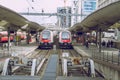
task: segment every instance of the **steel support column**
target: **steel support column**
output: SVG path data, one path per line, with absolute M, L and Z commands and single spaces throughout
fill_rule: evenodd
M 9 53 L 10 43 L 10 28 L 9 26 L 7 31 L 8 33 L 8 43 L 7 48 Z
M 99 29 L 99 51 L 101 54 L 101 29 Z

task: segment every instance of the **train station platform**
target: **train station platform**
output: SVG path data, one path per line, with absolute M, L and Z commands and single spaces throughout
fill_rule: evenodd
M 99 77 L 94 78 L 90 77 L 72 77 L 74 76 L 70 77 L 63 77 L 59 76 L 58 78 L 57 76 L 57 80 L 105 80 L 103 78 Z
M 85 48 L 87 47 L 80 44 L 76 44 L 78 45 L 72 45 L 75 47 L 73 47 L 78 53 L 84 57 L 88 56 L 86 57 L 89 58 L 93 59 L 95 63 L 102 65 L 103 65 L 117 71 L 120 71 L 120 56 L 119 49 L 108 47 L 103 47 L 101 48 L 101 52 L 99 52 L 99 48 L 95 45 L 91 44 L 90 43 L 89 48 Z
M 14 57 L 12 56 L 17 57 L 21 57 L 26 56 L 31 52 L 35 50 L 38 46 L 35 42 L 31 42 L 30 44 L 22 43 L 21 44 L 16 46 L 14 45 L 13 45 L 9 48 L 9 52 L 7 47 L 2 49 L 1 47 L 0 49 L 0 73 L 2 71 L 3 65 L 6 59 L 9 58 Z M 13 44 L 13 43 L 12 42 L 12 44 Z
M 74 44 L 73 47 L 78 53 L 84 57 L 84 56 L 91 57 L 95 55 L 96 54 L 102 54 L 103 53 L 109 56 L 119 56 L 119 55 L 118 52 L 119 54 L 119 49 L 108 47 L 110 48 L 106 47 L 102 47 L 101 50 L 101 52 L 99 52 L 99 48 L 94 44 L 90 44 L 88 49 L 87 47 L 86 49 L 86 46 L 82 45 L 78 43 L 79 44 Z
M 38 76 L 0 76 L 0 80 L 36 80 L 40 80 L 40 77 Z M 21 78 L 22 78 L 23 79 L 21 79 Z

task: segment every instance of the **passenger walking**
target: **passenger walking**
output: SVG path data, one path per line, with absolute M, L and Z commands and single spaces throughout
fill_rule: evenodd
M 106 43 L 103 39 L 102 44 L 102 46 L 105 47 Z
M 118 55 L 120 58 L 120 50 L 119 48 Z
M 36 43 L 38 43 L 38 35 L 37 34 L 35 35 Z
M 112 40 L 110 41 L 111 47 L 113 47 L 113 41 Z
M 108 39 L 107 46 L 108 48 L 110 45 L 110 41 Z
M 31 40 L 31 35 L 29 34 L 27 34 L 27 44 L 29 44 Z
M 77 34 L 76 42 L 79 43 L 79 36 Z
M 76 34 L 73 35 L 73 40 L 77 39 L 76 38 Z
M 85 43 L 86 48 L 89 48 L 89 43 L 87 39 Z

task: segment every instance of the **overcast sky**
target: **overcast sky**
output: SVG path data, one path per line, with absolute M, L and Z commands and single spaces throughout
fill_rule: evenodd
M 28 11 L 28 7 L 30 12 L 34 11 L 37 12 L 41 12 L 41 11 L 43 8 L 45 12 L 56 12 L 57 11 L 57 7 L 65 6 L 64 5 L 64 0 L 33 0 L 35 2 L 32 2 L 32 0 L 4 0 L 0 0 L 0 5 L 2 5 L 11 9 L 17 12 L 27 12 Z M 68 4 L 69 0 L 67 0 L 67 5 L 71 5 L 70 4 L 69 2 Z M 32 8 L 33 6 L 33 10 Z
M 64 5 L 64 0 L 34 0 L 34 2 L 31 1 L 33 0 L 0 0 L 0 5 L 4 6 L 16 12 L 29 12 L 27 11 L 32 12 L 42 12 L 42 8 L 46 14 L 47 13 L 50 12 L 48 13 L 53 13 L 57 12 L 57 7 L 63 7 Z M 39 16 L 41 17 L 29 16 L 23 16 L 25 17 L 31 21 L 34 21 L 40 24 L 49 23 L 56 23 L 57 21 L 56 17 L 55 16 L 53 17 L 43 17 Z M 70 2 L 68 2 L 72 0 L 67 0 L 67 5 L 66 3 L 67 6 L 70 5 Z

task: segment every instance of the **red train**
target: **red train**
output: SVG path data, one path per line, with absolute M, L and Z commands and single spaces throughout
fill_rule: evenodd
M 0 33 L 0 43 L 7 42 L 8 42 L 8 32 L 7 31 L 3 31 L 1 32 Z M 18 36 L 20 40 L 24 40 L 26 38 L 24 34 L 21 32 L 17 32 L 17 38 Z M 10 41 L 13 41 L 14 39 L 14 35 L 15 37 L 14 33 L 11 33 L 10 36 Z
M 0 42 L 8 42 L 8 35 L 7 31 L 4 31 L 0 32 Z M 10 34 L 10 41 L 13 41 L 13 34 Z

